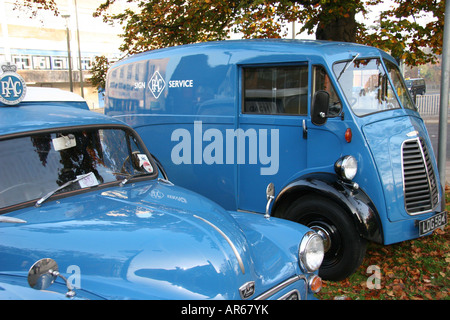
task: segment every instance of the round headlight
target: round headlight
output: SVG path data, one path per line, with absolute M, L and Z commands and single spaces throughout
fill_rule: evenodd
M 340 158 L 335 164 L 335 170 L 338 175 L 343 179 L 348 180 L 352 180 L 355 176 L 357 172 L 357 160 L 352 156 L 347 156 Z
M 299 253 L 299 259 L 301 268 L 305 272 L 313 272 L 318 270 L 323 260 L 324 254 L 324 247 L 322 238 L 316 233 L 312 231 L 310 231 L 305 234 L 300 244 Z

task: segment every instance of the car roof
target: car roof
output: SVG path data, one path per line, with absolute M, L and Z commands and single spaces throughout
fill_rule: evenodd
M 63 107 L 49 103 L 43 102 L 34 104 L 23 103 L 13 106 L 8 106 L 0 105 L 0 135 L 7 135 L 20 133 L 30 131 L 37 131 L 51 128 L 74 127 L 89 125 L 126 125 L 122 122 L 97 112 L 87 110 L 68 106 Z

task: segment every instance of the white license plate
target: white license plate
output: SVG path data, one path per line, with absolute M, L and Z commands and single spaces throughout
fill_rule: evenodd
M 443 212 L 439 213 L 427 219 L 420 221 L 419 222 L 419 235 L 421 236 L 426 234 L 438 228 L 446 225 L 447 223 L 447 212 Z

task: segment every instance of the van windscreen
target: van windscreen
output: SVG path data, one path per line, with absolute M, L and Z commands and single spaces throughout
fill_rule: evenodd
M 390 84 L 388 75 L 379 59 L 359 59 L 361 60 L 347 61 L 337 63 L 333 66 L 333 70 L 337 77 L 339 76 L 339 83 L 346 97 L 349 104 L 356 115 L 362 116 L 377 112 L 401 108 L 394 91 Z

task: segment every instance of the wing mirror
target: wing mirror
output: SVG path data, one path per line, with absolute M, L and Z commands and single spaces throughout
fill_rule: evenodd
M 28 282 L 31 288 L 39 290 L 44 290 L 51 286 L 55 281 L 59 277 L 64 280 L 68 290 L 65 297 L 72 297 L 76 295 L 66 278 L 61 275 L 58 270 L 58 265 L 53 259 L 45 258 L 40 260 L 33 264 L 29 271 L 28 276 Z
M 320 91 L 315 92 L 311 108 L 311 119 L 312 123 L 319 126 L 325 124 L 327 120 L 330 96 L 328 92 L 323 90 L 318 90 Z

